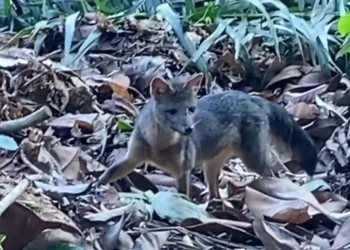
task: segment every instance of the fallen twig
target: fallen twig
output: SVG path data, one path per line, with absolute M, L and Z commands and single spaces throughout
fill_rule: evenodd
M 41 180 L 43 177 L 40 175 L 35 175 L 35 177 L 28 179 L 30 178 L 26 178 L 21 181 L 15 188 L 0 201 L 0 216 L 4 213 L 9 206 L 14 203 L 17 198 L 26 190 L 32 181 Z
M 25 165 L 37 174 L 41 175 L 47 178 L 50 178 L 50 175 L 47 174 L 40 169 L 38 168 L 33 164 L 32 164 L 26 156 L 22 148 L 20 151 L 20 156 Z
M 9 133 L 20 130 L 21 129 L 27 128 L 31 126 L 41 122 L 51 117 L 52 117 L 52 113 L 50 109 L 46 106 L 43 106 L 43 107 L 32 113 L 24 117 L 18 119 L 0 122 L 0 133 L 4 134 Z

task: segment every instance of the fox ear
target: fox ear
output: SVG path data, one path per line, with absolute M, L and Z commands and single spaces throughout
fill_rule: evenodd
M 203 73 L 199 73 L 193 76 L 185 83 L 183 87 L 185 88 L 189 88 L 196 93 L 198 92 L 201 86 L 201 83 L 204 76 Z
M 150 86 L 150 91 L 152 96 L 156 97 L 156 98 L 161 96 L 165 94 L 173 91 L 172 87 L 162 78 L 160 77 L 156 77 L 152 79 Z

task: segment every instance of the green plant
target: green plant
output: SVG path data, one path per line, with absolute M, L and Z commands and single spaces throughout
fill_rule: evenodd
M 336 56 L 339 57 L 341 57 L 349 53 L 350 53 L 350 13 L 346 14 L 339 18 L 339 20 L 337 24 L 337 29 L 341 36 L 344 37 L 345 37 L 341 46 L 341 47 Z
M 1 234 L 0 235 L 0 250 L 4 250 L 2 246 L 4 241 L 5 241 L 6 237 L 5 235 Z
M 64 1 L 58 0 L 45 1 L 41 0 L 4 0 L 0 6 L 0 26 L 3 31 L 7 30 L 20 31 L 8 46 L 14 45 L 24 36 L 30 35 L 35 41 L 34 49 L 38 54 L 47 35 L 40 30 L 51 29 L 57 26 L 64 26 L 63 34 L 64 58 L 62 63 L 66 66 L 72 65 L 97 43 L 103 32 L 98 29 L 93 30 L 87 38 L 78 44 L 74 44 L 72 39 L 76 24 L 81 16 L 88 12 L 100 12 L 106 14 L 111 21 L 116 21 L 121 17 L 134 13 L 142 13 L 149 15 L 159 13 L 169 22 L 187 53 L 191 61 L 202 71 L 207 71 L 207 62 L 203 56 L 213 45 L 219 39 L 228 36 L 234 45 L 234 54 L 236 59 L 240 58 L 247 62 L 248 58 L 245 45 L 255 38 L 262 38 L 264 46 L 272 48 L 278 57 L 299 53 L 304 59 L 306 51 L 310 56 L 313 65 L 320 65 L 333 70 L 340 70 L 335 62 L 349 52 L 349 34 L 338 37 L 336 23 L 338 22 L 339 33 L 342 34 L 346 31 L 348 16 L 346 12 L 349 6 L 348 1 L 318 0 L 216 0 L 209 1 L 197 0 L 71 0 Z M 206 25 L 213 30 L 212 35 L 208 37 L 198 46 L 193 45 L 186 36 L 182 28 L 184 21 L 197 25 Z M 72 50 L 78 52 L 74 57 L 70 56 Z M 171 19 L 167 18 L 170 14 Z

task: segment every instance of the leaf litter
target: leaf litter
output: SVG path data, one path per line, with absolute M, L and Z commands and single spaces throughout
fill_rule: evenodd
M 223 29 L 231 28 L 222 22 L 218 30 L 210 34 L 201 27 L 189 27 L 186 36 L 177 37 L 171 29 L 177 26 L 176 20 L 160 21 L 129 17 L 115 25 L 102 15 L 87 14 L 77 21 L 77 13 L 70 16 L 62 23 L 54 23 L 38 26 L 35 35 L 20 38 L 20 46 L 4 46 L 0 53 L 0 140 L 1 144 L 0 235 L 5 235 L 3 249 L 44 249 L 50 243 L 62 243 L 79 246 L 84 249 L 343 249 L 350 243 L 346 234 L 350 224 L 348 200 L 350 196 L 349 142 L 350 138 L 348 114 L 349 80 L 340 74 L 327 75 L 320 67 L 288 62 L 286 57 L 267 51 L 265 45 L 254 39 L 244 45 L 251 61 L 243 63 L 231 50 L 236 47 L 230 37 L 220 37 Z M 258 178 L 256 174 L 250 173 L 238 159 L 231 159 L 220 176 L 220 193 L 223 198 L 220 202 L 208 201 L 208 192 L 200 169 L 193 174 L 194 199 L 190 200 L 177 192 L 175 179 L 152 166 L 141 166 L 124 178 L 93 192 L 89 186 L 104 170 L 125 153 L 135 117 L 147 101 L 150 81 L 155 76 L 173 76 L 180 72 L 192 73 L 205 65 L 214 77 L 202 95 L 229 89 L 237 89 L 281 103 L 305 130 L 309 132 L 319 148 L 319 159 L 316 175 L 312 181 L 287 158 L 288 152 L 280 152 L 280 161 L 288 167 L 272 177 Z M 51 42 L 45 38 L 39 45 L 40 34 L 59 35 L 66 40 Z M 193 50 L 200 41 L 208 41 L 189 57 L 187 50 Z M 1 44 L 11 44 L 12 35 L 2 36 Z M 163 7 L 164 14 L 172 11 Z

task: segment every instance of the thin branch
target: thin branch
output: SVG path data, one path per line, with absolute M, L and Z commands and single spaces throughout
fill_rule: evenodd
M 18 119 L 0 122 L 0 133 L 2 134 L 6 134 L 26 128 L 27 128 L 43 121 L 53 116 L 51 111 L 47 106 L 43 106 L 43 107 L 28 115 L 24 117 Z
M 37 175 L 35 177 L 29 179 L 27 178 L 23 179 L 17 186 L 0 201 L 0 216 L 4 213 L 9 206 L 14 203 L 19 196 L 28 188 L 32 181 L 41 180 L 43 176 Z

